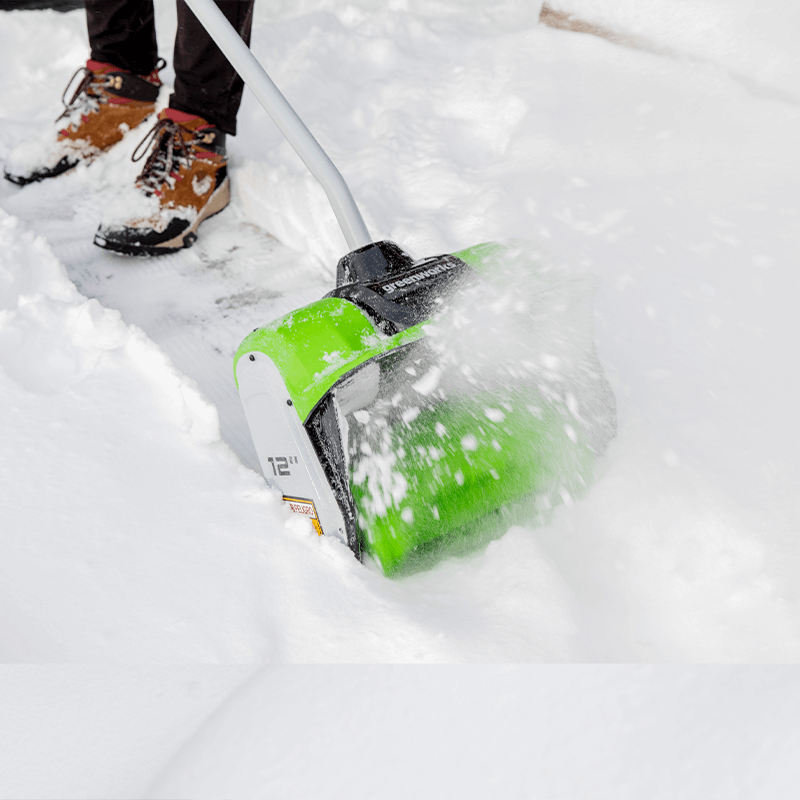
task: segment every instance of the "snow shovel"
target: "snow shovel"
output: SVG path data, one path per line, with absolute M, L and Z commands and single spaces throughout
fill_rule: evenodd
M 350 249 L 337 263 L 336 288 L 321 299 L 249 334 L 235 353 L 234 375 L 266 483 L 280 490 L 291 510 L 308 518 L 318 534 L 340 537 L 359 558 L 371 557 L 388 576 L 425 568 L 449 553 L 467 552 L 504 532 L 509 526 L 548 512 L 554 504 L 579 494 L 590 482 L 595 460 L 615 431 L 614 400 L 594 355 L 588 369 L 603 398 L 588 415 L 568 389 L 554 391 L 535 377 L 481 384 L 432 342 L 431 334 L 460 294 L 480 292 L 481 274 L 501 263 L 506 252 L 502 246 L 490 244 L 416 260 L 390 241 L 373 241 L 342 176 L 212 0 L 186 1 L 324 189 Z

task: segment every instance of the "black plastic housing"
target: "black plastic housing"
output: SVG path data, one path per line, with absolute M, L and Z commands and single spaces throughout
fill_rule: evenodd
M 445 254 L 415 261 L 394 242 L 380 241 L 349 253 L 340 260 L 337 266 L 337 288 L 325 296 L 345 299 L 362 308 L 386 335 L 393 335 L 414 325 L 431 318 L 441 307 L 452 292 L 474 273 L 466 263 L 453 255 Z
M 373 282 L 397 273 L 409 270 L 414 264 L 414 260 L 394 242 L 388 241 L 381 241 L 364 246 L 347 254 L 340 259 L 337 265 L 337 275 L 336 284 L 337 288 L 347 284 L 358 283 L 363 284 Z

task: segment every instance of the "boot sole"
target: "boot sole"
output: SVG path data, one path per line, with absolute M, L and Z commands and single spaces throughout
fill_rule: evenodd
M 231 197 L 229 178 L 226 176 L 222 183 L 214 192 L 192 225 L 178 235 L 169 240 L 153 245 L 137 245 L 126 242 L 119 242 L 102 237 L 99 232 L 95 235 L 94 244 L 103 249 L 126 255 L 149 257 L 170 254 L 189 247 L 197 240 L 197 230 L 201 223 L 225 209 L 229 205 Z
M 14 175 L 4 170 L 4 177 L 9 181 L 19 186 L 24 186 L 58 176 L 66 173 L 77 167 L 81 160 L 71 161 L 66 155 L 54 167 L 27 175 Z M 85 159 L 86 163 L 90 160 Z

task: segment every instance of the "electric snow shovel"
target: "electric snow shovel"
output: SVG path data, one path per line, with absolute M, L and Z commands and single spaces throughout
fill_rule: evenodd
M 615 431 L 613 394 L 590 413 L 579 411 L 569 387 L 554 391 L 531 371 L 525 378 L 475 384 L 468 369 L 442 354 L 441 336 L 430 336 L 462 293 L 474 293 L 484 272 L 504 257 L 501 245 L 481 245 L 456 253 L 415 260 L 391 241 L 373 242 L 343 177 L 212 1 L 186 1 L 325 190 L 350 250 L 337 264 L 336 288 L 325 297 L 249 334 L 238 349 L 234 363 L 235 378 L 265 479 L 280 490 L 292 510 L 309 518 L 318 534 L 340 536 L 358 557 L 371 556 L 387 575 L 423 567 L 442 554 L 466 550 L 499 534 L 513 522 L 524 520 L 581 491 L 590 478 L 595 458 Z M 586 371 L 607 388 L 595 358 Z

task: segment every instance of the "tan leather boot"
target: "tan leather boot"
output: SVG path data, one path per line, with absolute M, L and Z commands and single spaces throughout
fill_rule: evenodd
M 200 117 L 169 108 L 161 112 L 156 124 L 134 153 L 133 159 L 138 161 L 148 144 L 152 143 L 152 149 L 136 182 L 133 195 L 125 196 L 118 212 L 112 210 L 100 226 L 93 242 L 100 247 L 129 255 L 156 255 L 168 253 L 190 246 L 196 240 L 198 227 L 206 219 L 224 209 L 231 200 L 225 146 L 226 135 Z M 126 202 L 131 216 L 126 216 Z
M 121 140 L 127 131 L 139 125 L 154 112 L 161 83 L 157 73 L 163 66 L 163 60 L 149 76 L 138 76 L 109 64 L 91 60 L 74 74 L 64 93 L 64 111 L 56 121 L 55 131 L 47 132 L 40 139 L 23 143 L 10 154 L 5 169 L 5 177 L 15 183 L 22 185 L 64 173 L 82 162 L 89 162 Z M 66 102 L 66 95 L 78 75 L 82 75 L 70 101 Z

